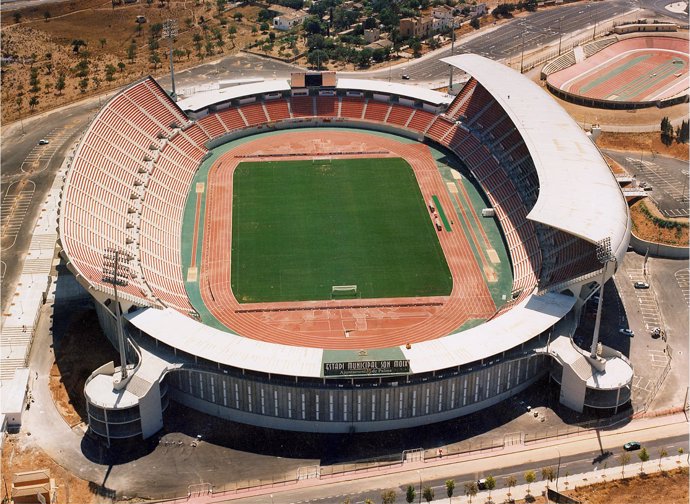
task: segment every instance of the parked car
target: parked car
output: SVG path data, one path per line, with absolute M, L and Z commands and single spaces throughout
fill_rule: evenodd
M 408 74 L 402 74 L 401 77 L 404 80 L 410 80 L 410 75 Z
M 634 331 L 628 328 L 620 328 L 619 331 L 619 333 L 627 336 L 632 337 L 634 336 Z
M 487 479 L 483 478 L 476 481 L 478 490 L 486 490 L 486 480 Z
M 139 16 L 136 16 L 135 22 L 139 24 L 142 24 L 147 22 L 146 17 L 142 15 L 137 15 Z
M 45 139 L 40 139 L 38 143 L 40 145 L 45 145 L 49 144 L 49 140 Z
M 651 337 L 655 339 L 660 337 L 663 336 L 663 331 L 658 327 L 654 327 L 651 331 Z
M 641 281 L 637 281 L 634 283 L 634 287 L 637 289 L 647 289 L 651 286 L 646 282 Z
M 627 451 L 632 451 L 639 450 L 641 447 L 640 443 L 635 441 L 627 442 L 624 446 L 624 450 Z

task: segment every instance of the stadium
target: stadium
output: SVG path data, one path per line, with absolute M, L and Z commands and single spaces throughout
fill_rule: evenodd
M 611 109 L 636 109 L 654 106 L 664 107 L 688 101 L 688 40 L 671 33 L 662 36 L 652 33 L 643 35 L 626 36 L 620 40 L 616 35 L 578 47 L 547 64 L 542 71 L 542 79 L 546 79 L 546 86 L 555 96 L 574 103 L 591 107 Z
M 630 401 L 633 370 L 626 357 L 594 339 L 591 349 L 579 349 L 572 338 L 585 304 L 616 270 L 629 244 L 630 222 L 625 197 L 596 147 L 571 118 L 534 83 L 499 63 L 472 54 L 444 59 L 469 77 L 457 96 L 395 83 L 339 78 L 334 73 L 297 73 L 287 80 L 262 81 L 201 92 L 175 103 L 151 77 L 132 85 L 102 106 L 80 139 L 64 181 L 59 214 L 60 247 L 69 268 L 93 297 L 103 333 L 127 360 L 126 368 L 109 362 L 93 372 L 85 384 L 90 431 L 109 440 L 151 436 L 160 430 L 170 400 L 228 420 L 282 430 L 331 433 L 378 431 L 418 426 L 460 417 L 501 402 L 548 375 L 560 385 L 560 402 L 573 410 L 615 410 Z

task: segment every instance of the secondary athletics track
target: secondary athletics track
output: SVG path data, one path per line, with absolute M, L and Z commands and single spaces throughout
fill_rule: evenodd
M 427 146 L 417 143 L 402 143 L 387 138 L 347 130 L 320 132 L 316 139 L 313 132 L 289 132 L 244 143 L 222 155 L 210 169 L 208 177 L 201 263 L 199 267 L 199 287 L 204 304 L 216 319 L 235 333 L 254 339 L 290 345 L 335 349 L 383 348 L 434 339 L 449 334 L 472 319 L 488 319 L 497 310 L 461 225 L 453 224 L 451 232 L 441 231 L 438 236 L 453 278 L 453 289 L 448 297 L 391 298 L 295 302 L 240 304 L 234 296 L 231 287 L 231 257 L 233 176 L 235 167 L 242 161 L 281 160 L 311 159 L 315 157 L 347 158 L 400 157 L 406 159 L 413 169 L 425 202 L 435 194 L 451 220 L 458 221 L 448 191 Z M 484 273 L 489 279 L 493 272 L 484 264 Z
M 667 37 L 636 37 L 613 44 L 583 61 L 549 76 L 548 81 L 552 87 L 569 94 L 598 100 L 624 102 L 649 102 L 666 99 L 677 95 L 688 89 L 688 41 L 682 39 Z

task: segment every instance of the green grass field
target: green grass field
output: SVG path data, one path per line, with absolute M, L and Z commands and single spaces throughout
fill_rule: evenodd
M 316 164 L 311 161 L 241 163 L 235 170 L 233 186 L 232 288 L 239 302 L 263 302 L 331 299 L 331 285 L 357 285 L 362 298 L 448 295 L 452 288 L 452 278 L 412 169 L 402 158 L 332 160 L 326 164 Z

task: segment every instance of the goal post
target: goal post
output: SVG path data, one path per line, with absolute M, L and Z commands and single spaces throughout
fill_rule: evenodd
M 360 293 L 356 284 L 354 285 L 331 285 L 331 299 L 347 299 L 356 298 L 360 297 Z

